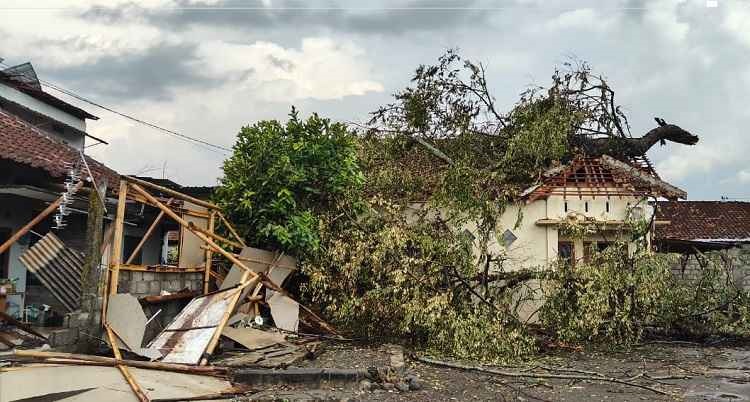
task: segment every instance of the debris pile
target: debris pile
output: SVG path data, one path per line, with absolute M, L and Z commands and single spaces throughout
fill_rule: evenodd
M 81 399 L 118 400 L 181 400 L 234 395 L 250 391 L 249 387 L 235 387 L 228 381 L 230 368 L 286 368 L 321 351 L 318 337 L 300 333 L 300 314 L 312 330 L 323 329 L 329 336 L 338 336 L 335 330 L 308 308 L 298 302 L 281 286 L 296 268 L 296 259 L 285 254 L 248 247 L 216 205 L 137 178 L 123 177 L 119 186 L 117 211 L 111 234 L 102 248 L 112 245 L 108 268 L 101 276 L 101 334 L 115 357 L 16 349 L 12 367 L 0 372 L 0 383 L 11 385 L 2 387 L 0 401 L 56 395 L 62 399 L 79 395 Z M 67 247 L 54 233 L 48 233 L 22 256 L 23 262 L 62 305 L 73 313 L 79 308 L 85 257 Z M 204 279 L 200 288 L 188 287 L 172 292 L 161 289 L 140 297 L 130 293 L 120 284 L 120 272 L 161 273 L 176 275 L 201 273 Z M 167 219 L 180 228 L 177 264 L 132 264 L 157 226 Z M 126 208 L 133 208 L 134 204 L 155 208 L 160 211 L 124 264 L 122 246 L 125 229 Z M 170 304 L 184 305 L 153 338 L 147 330 Z M 48 340 L 30 327 L 1 312 L 0 320 L 43 341 Z M 0 333 L 0 342 L 12 349 L 21 344 Z M 42 387 L 28 387 L 39 378 L 51 379 Z M 214 233 L 220 223 L 233 238 Z M 208 364 L 218 350 L 223 352 L 212 366 Z M 133 395 L 123 396 L 122 391 L 129 388 Z M 160 309 L 154 313 L 148 313 L 153 305 Z

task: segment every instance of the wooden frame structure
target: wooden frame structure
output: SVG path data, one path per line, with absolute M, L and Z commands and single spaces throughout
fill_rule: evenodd
M 256 286 L 261 283 L 262 277 L 247 266 L 245 262 L 239 259 L 231 248 L 244 246 L 244 241 L 221 213 L 217 205 L 137 178 L 122 176 L 119 186 L 117 211 L 113 227 L 113 240 L 103 297 L 102 322 L 107 331 L 112 331 L 107 322 L 106 318 L 109 296 L 117 293 L 120 271 L 177 272 L 203 272 L 203 285 L 202 294 L 208 294 L 212 268 L 212 254 L 219 253 L 244 271 L 238 287 Z M 152 267 L 130 264 L 163 219 L 170 219 L 204 243 L 192 252 L 202 253 L 205 257 L 204 267 L 178 267 L 166 266 Z M 159 213 L 129 257 L 123 263 L 123 247 L 125 212 L 128 201 L 133 201 L 151 206 L 159 209 Z M 234 238 L 229 239 L 215 233 L 215 221 L 219 218 Z M 207 229 L 202 229 L 186 218 L 188 216 L 204 217 L 208 220 Z M 218 329 L 205 352 L 210 354 L 218 342 L 221 331 Z M 241 301 L 238 296 L 232 301 L 230 311 Z M 171 197 L 167 199 L 151 193 L 158 193 Z M 220 244 L 229 245 L 229 251 Z M 197 204 L 201 209 L 189 207 Z M 222 325 L 227 322 L 223 318 Z

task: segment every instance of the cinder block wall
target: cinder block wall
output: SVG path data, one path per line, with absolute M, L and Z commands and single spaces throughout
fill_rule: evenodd
M 750 246 L 744 246 L 725 250 L 707 252 L 704 254 L 707 259 L 720 259 L 724 263 L 729 265 L 733 274 L 735 283 L 744 287 L 744 289 L 750 290 Z M 679 278 L 691 281 L 698 279 L 701 275 L 701 267 L 698 259 L 694 256 L 690 256 L 684 266 L 679 261 L 672 269 L 673 273 Z
M 138 298 L 151 295 L 160 295 L 163 290 L 172 293 L 185 289 L 202 291 L 203 286 L 203 272 L 177 273 L 154 272 L 120 271 L 118 285 L 118 293 L 129 293 Z M 146 343 L 163 330 L 190 300 L 183 300 L 144 306 L 144 312 L 149 318 L 158 313 L 157 317 L 147 326 L 144 338 Z
M 177 292 L 186 288 L 189 290 L 201 290 L 203 285 L 203 273 L 199 272 L 183 273 L 148 272 L 126 271 L 120 271 L 119 276 L 118 289 L 118 293 L 129 293 L 139 298 L 144 296 L 153 295 L 159 295 L 163 290 L 172 293 Z

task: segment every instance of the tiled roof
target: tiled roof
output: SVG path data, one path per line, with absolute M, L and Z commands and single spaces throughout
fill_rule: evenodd
M 33 167 L 42 169 L 55 178 L 64 178 L 67 174 L 66 162 L 75 162 L 81 159 L 78 150 L 65 143 L 46 134 L 29 123 L 4 111 L 0 111 L 0 158 L 10 160 Z M 107 178 L 108 188 L 115 188 L 119 180 L 119 174 L 106 166 L 90 157 L 86 156 L 86 160 L 96 180 L 100 181 L 102 177 Z
M 739 241 L 750 242 L 750 202 L 698 201 L 658 201 L 657 206 L 657 219 L 671 222 L 667 225 L 657 225 L 656 235 L 657 239 L 663 239 L 712 242 L 726 242 Z

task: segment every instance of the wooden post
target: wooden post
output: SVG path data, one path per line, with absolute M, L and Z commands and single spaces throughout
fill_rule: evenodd
M 59 205 L 64 201 L 64 197 L 62 196 L 56 200 L 46 207 L 46 208 L 30 221 L 16 232 L 0 246 L 0 255 L 7 251 L 10 247 L 35 226 L 57 209 Z M 76 184 L 74 192 L 81 188 L 83 182 L 81 181 Z
M 205 251 L 205 258 L 206 264 L 204 273 L 203 288 L 203 293 L 205 294 L 209 292 L 210 275 L 212 266 L 212 251 L 208 247 Z M 211 210 L 208 225 L 208 231 L 213 234 L 215 226 L 215 222 L 216 212 Z
M 216 211 L 219 216 L 222 222 L 227 228 L 237 241 L 243 245 L 243 247 L 247 247 L 246 243 L 245 243 L 243 238 L 239 235 L 235 229 L 231 224 L 220 211 Z
M 120 371 L 133 392 L 140 402 L 149 402 L 149 399 L 135 380 L 126 365 L 119 363 L 116 366 Z M 109 325 L 105 324 L 105 328 L 108 340 L 113 350 L 116 359 L 121 362 L 123 360 L 113 332 Z
M 100 189 L 93 188 L 89 195 L 89 202 L 87 220 L 86 243 L 86 249 L 84 265 L 81 272 L 81 284 L 80 307 L 82 313 L 89 313 L 86 324 L 87 332 L 93 336 L 80 337 L 76 348 L 78 352 L 89 353 L 97 347 L 98 342 L 95 337 L 99 332 L 99 326 L 96 318 L 101 275 L 100 270 L 102 257 L 101 250 L 104 208 L 97 191 L 106 192 L 106 184 Z M 92 186 L 96 186 L 95 181 Z
M 127 198 L 128 186 L 127 181 L 121 180 L 119 186 L 118 202 L 116 215 L 114 223 L 114 232 L 109 263 L 108 278 L 108 289 L 105 289 L 103 301 L 102 323 L 106 323 L 106 316 L 109 294 L 116 294 L 117 292 L 119 277 L 119 268 L 122 263 L 122 257 L 123 237 L 125 210 Z

